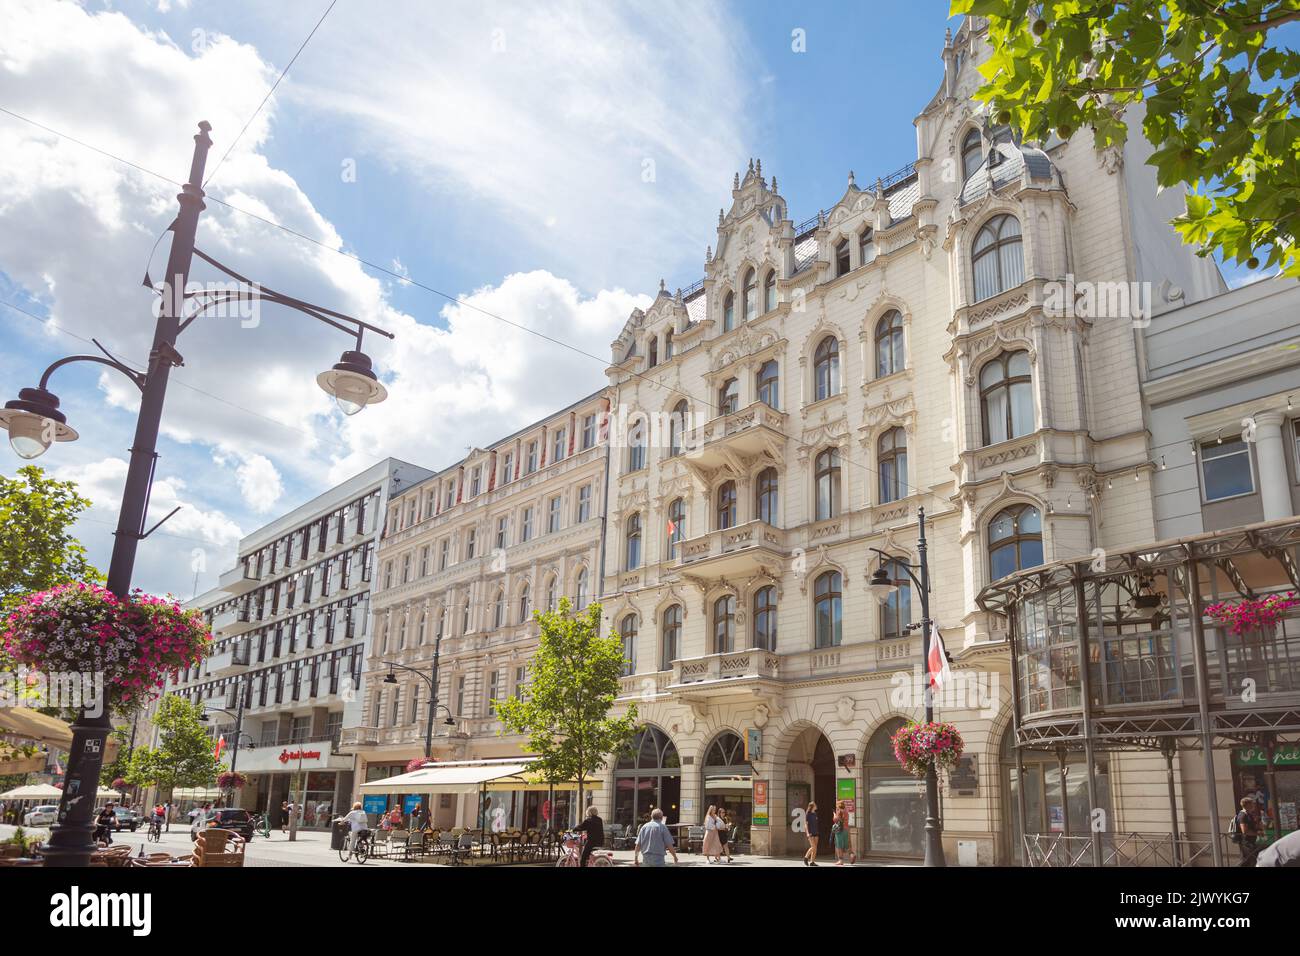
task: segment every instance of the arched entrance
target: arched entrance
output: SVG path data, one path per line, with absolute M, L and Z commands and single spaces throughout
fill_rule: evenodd
M 753 805 L 753 772 L 751 764 L 746 760 L 744 742 L 739 735 L 731 731 L 722 731 L 706 749 L 702 771 L 703 783 L 703 808 L 713 805 L 726 812 L 726 817 L 734 826 L 736 831 L 735 840 L 739 845 L 749 846 Z
M 650 813 L 655 807 L 664 810 L 665 823 L 674 824 L 680 822 L 681 763 L 675 746 L 663 731 L 652 725 L 647 725 L 637 732 L 628 750 L 619 757 L 614 770 L 614 795 L 612 824 L 624 832 L 634 832 L 640 824 L 650 819 Z
M 806 832 L 804 828 L 804 814 L 809 802 L 816 802 L 819 825 L 819 853 L 832 854 L 830 826 L 836 800 L 836 764 L 834 752 L 829 741 L 816 726 L 810 726 L 800 733 L 791 746 L 787 759 L 787 810 L 789 817 L 785 825 L 794 831 L 787 841 L 787 850 L 793 855 L 802 855 L 807 848 Z
M 865 808 L 866 852 L 875 855 L 918 858 L 924 856 L 925 799 L 918 781 L 902 769 L 894 755 L 891 740 L 892 735 L 907 722 L 901 718 L 893 718 L 881 725 L 873 734 L 868 743 L 864 765 L 866 804 Z

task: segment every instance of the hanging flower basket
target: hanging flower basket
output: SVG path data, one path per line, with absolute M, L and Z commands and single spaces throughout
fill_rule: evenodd
M 212 639 L 208 628 L 198 610 L 184 610 L 172 599 L 155 597 L 136 590 L 124 601 L 99 585 L 68 584 L 26 596 L 0 623 L 0 650 L 15 663 L 48 674 L 83 674 L 101 678 L 108 707 L 120 711 L 135 710 L 155 698 L 169 675 L 203 660 Z
M 1232 602 L 1225 601 L 1206 607 L 1205 614 L 1237 636 L 1273 630 L 1288 610 L 1300 604 L 1300 598 L 1293 592 L 1285 594 L 1275 594 L 1253 599 L 1248 598 Z
M 128 782 L 124 778 L 118 777 L 111 782 L 111 789 L 121 792 L 128 786 Z
M 422 768 L 428 763 L 435 762 L 431 759 L 421 758 L 413 758 L 406 764 L 405 771 L 409 773 L 416 771 Z
M 247 778 L 244 773 L 237 771 L 224 771 L 217 776 L 218 788 L 224 790 L 242 789 L 247 784 Z
M 954 724 L 943 722 L 910 722 L 892 735 L 891 742 L 896 759 L 907 773 L 918 778 L 924 777 L 929 767 L 933 764 L 939 774 L 946 774 L 956 768 L 964 747 L 964 741 Z

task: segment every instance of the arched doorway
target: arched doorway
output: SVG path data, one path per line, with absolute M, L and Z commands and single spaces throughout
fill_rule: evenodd
M 893 718 L 881 725 L 873 734 L 868 743 L 864 764 L 866 804 L 865 808 L 866 852 L 875 855 L 918 858 L 924 856 L 925 799 L 918 780 L 903 770 L 894 755 L 891 740 L 892 735 L 907 722 L 901 718 Z
M 1014 730 L 1009 725 L 1002 739 L 1001 755 L 1003 804 L 1005 815 L 1002 829 L 1004 860 L 1013 865 L 1025 865 L 1025 845 L 1022 837 L 1019 800 L 1025 800 L 1025 831 L 1031 835 L 1064 833 L 1067 824 L 1069 835 L 1077 837 L 1090 835 L 1092 822 L 1088 786 L 1088 770 L 1083 753 L 1067 753 L 1064 789 L 1062 785 L 1060 762 L 1055 754 L 1026 750 L 1021 758 L 1025 773 L 1022 787 L 1017 766 Z M 1104 753 L 1095 754 L 1094 778 L 1101 808 L 1110 816 L 1109 757 Z M 1103 841 L 1110 836 L 1104 833 Z
M 753 772 L 751 764 L 746 760 L 744 742 L 739 735 L 731 731 L 722 731 L 706 749 L 702 771 L 703 783 L 703 808 L 713 805 L 726 812 L 727 819 L 736 827 L 736 842 L 745 846 L 749 845 L 753 805 Z
M 681 765 L 676 747 L 663 731 L 651 724 L 638 731 L 628 749 L 618 758 L 614 773 L 614 796 L 612 824 L 624 832 L 632 832 L 649 818 L 653 808 L 662 808 L 666 823 L 673 824 L 679 822 L 680 807 Z
M 791 855 L 802 855 L 807 848 L 804 814 L 809 802 L 816 802 L 819 825 L 819 853 L 832 854 L 830 826 L 836 798 L 836 764 L 834 752 L 828 740 L 817 727 L 808 727 L 793 741 L 787 759 L 787 810 L 789 817 L 785 825 L 793 831 L 787 841 L 787 848 Z

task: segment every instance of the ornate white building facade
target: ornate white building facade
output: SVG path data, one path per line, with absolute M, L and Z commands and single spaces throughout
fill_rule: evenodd
M 1021 568 L 1154 537 L 1152 460 L 1140 389 L 1138 331 L 1148 314 L 1225 291 L 1215 266 L 1194 256 L 1167 225 L 1182 197 L 1170 190 L 1158 197 L 1142 139 L 1100 154 L 1085 135 L 1035 146 L 1019 144 L 972 99 L 987 49 L 977 17 L 944 43 L 942 87 L 916 119 L 917 157 L 900 172 L 860 187 L 853 178 L 831 208 L 798 226 L 759 161 L 737 176 L 700 284 L 633 313 L 613 347 L 610 399 L 615 409 L 603 601 L 610 630 L 624 636 L 632 666 L 619 702 L 636 705 L 645 728 L 636 755 L 616 760 L 597 799 L 618 832 L 661 805 L 671 821 L 698 822 L 709 804 L 728 806 L 755 851 L 803 852 L 802 809 L 812 798 L 827 816 L 836 795 L 853 800 L 858 854 L 918 856 L 920 798 L 889 752 L 888 737 L 903 719 L 919 717 L 920 601 L 901 568 L 898 596 L 880 607 L 866 589 L 881 552 L 916 563 L 919 510 L 928 515 L 933 613 L 953 658 L 958 693 L 940 701 L 939 717 L 959 724 L 971 759 L 942 794 L 948 859 L 984 863 L 1016 859 L 1013 764 L 1007 756 L 1011 714 L 1005 622 L 980 610 L 976 598 L 991 581 Z M 1087 826 L 1086 767 L 1062 780 L 1059 766 L 1027 767 L 1039 827 Z M 1124 766 L 1100 766 L 1118 827 L 1124 826 Z

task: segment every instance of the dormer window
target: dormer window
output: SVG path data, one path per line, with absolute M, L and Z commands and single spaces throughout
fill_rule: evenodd
M 747 323 L 757 315 L 757 285 L 755 269 L 750 268 L 745 275 L 743 285 L 744 319 Z
M 872 228 L 867 226 L 860 232 L 858 237 L 859 247 L 859 258 L 860 264 L 864 265 L 872 261 L 875 255 L 874 250 L 874 238 Z
M 653 369 L 658 363 L 658 342 L 657 337 L 653 337 L 649 340 L 648 353 L 648 367 Z
M 767 272 L 764 282 L 764 312 L 772 312 L 776 307 L 776 272 L 774 269 Z
M 963 182 L 969 179 L 973 173 L 977 171 L 983 163 L 983 147 L 981 135 L 977 129 L 971 129 L 966 135 L 963 140 L 961 156 L 962 160 Z
M 730 332 L 735 326 L 735 307 L 734 294 L 728 291 L 724 299 L 723 310 L 723 332 Z
M 843 239 L 835 245 L 835 252 L 836 274 L 837 277 L 845 275 L 849 272 L 851 267 L 850 260 L 850 251 L 848 239 Z

